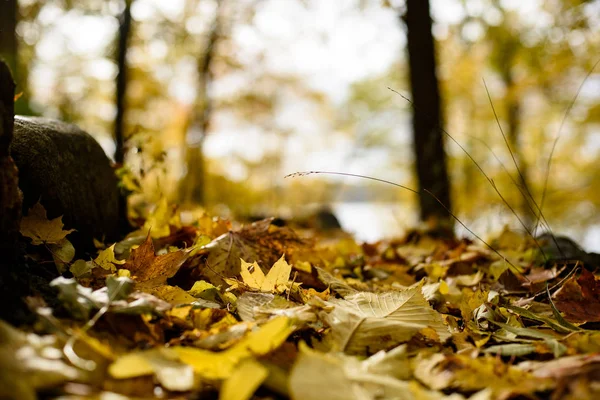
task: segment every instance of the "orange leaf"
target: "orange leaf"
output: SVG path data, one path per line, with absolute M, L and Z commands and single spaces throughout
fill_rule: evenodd
M 168 278 L 173 277 L 187 258 L 190 252 L 181 250 L 157 256 L 156 257 L 152 240 L 149 234 L 147 238 L 137 249 L 132 250 L 130 257 L 122 268 L 129 270 L 136 281 L 144 287 L 154 287 L 165 284 Z

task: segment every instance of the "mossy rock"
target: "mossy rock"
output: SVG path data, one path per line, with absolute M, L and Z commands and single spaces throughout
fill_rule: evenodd
M 14 134 L 10 149 L 11 154 L 19 170 L 19 186 L 23 194 L 23 210 L 25 214 L 39 199 L 47 211 L 48 218 L 55 218 L 62 215 L 65 228 L 77 230 L 68 237 L 78 250 L 93 249 L 93 238 L 110 242 L 118 239 L 121 223 L 120 217 L 118 181 L 110 161 L 97 141 L 87 133 L 74 125 L 46 118 L 16 116 L 14 123 Z

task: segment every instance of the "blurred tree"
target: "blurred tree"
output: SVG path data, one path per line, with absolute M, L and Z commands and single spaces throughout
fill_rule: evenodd
M 489 62 L 498 73 L 505 88 L 504 113 L 506 120 L 506 133 L 501 132 L 507 139 L 507 146 L 516 169 L 517 181 L 523 194 L 520 198 L 519 212 L 521 220 L 527 229 L 531 230 L 535 221 L 536 209 L 532 201 L 534 201 L 531 185 L 529 183 L 528 163 L 524 155 L 522 142 L 522 113 L 523 91 L 517 80 L 519 52 L 523 50 L 521 40 L 517 33 L 506 24 L 495 26 L 490 26 L 487 31 L 486 38 L 491 49 Z M 505 15 L 502 20 L 508 21 Z
M 213 103 L 209 89 L 214 77 L 212 69 L 218 42 L 222 32 L 222 12 L 224 0 L 216 0 L 216 7 L 212 23 L 209 31 L 204 49 L 198 57 L 196 67 L 198 79 L 196 102 L 188 130 L 193 136 L 187 141 L 186 160 L 187 172 L 181 182 L 181 200 L 185 203 L 205 204 L 206 200 L 205 190 L 206 170 L 203 148 L 206 137 L 209 132 L 213 108 Z
M 19 100 L 15 103 L 15 114 L 31 114 L 28 106 L 27 85 L 27 72 L 20 60 L 20 52 L 22 47 L 19 42 L 19 38 L 17 33 L 20 17 L 18 0 L 2 0 L 0 3 L 0 59 L 5 61 L 11 72 L 16 85 L 16 92 L 19 96 Z
M 116 111 L 114 131 L 115 147 L 114 159 L 118 166 L 123 166 L 125 159 L 125 137 L 124 133 L 125 129 L 126 99 L 128 76 L 128 72 L 127 55 L 130 41 L 132 20 L 131 11 L 133 0 L 125 0 L 123 6 L 123 10 L 118 19 L 119 23 L 118 34 L 118 42 L 116 62 L 118 71 L 116 77 Z M 119 215 L 121 215 L 122 231 L 125 232 L 129 229 L 127 217 L 128 215 L 128 202 L 125 194 L 121 193 L 119 197 Z
M 406 0 L 406 11 L 403 17 L 407 31 L 407 47 L 409 63 L 409 72 L 413 106 L 413 128 L 414 146 L 419 193 L 420 220 L 452 225 L 449 210 L 451 208 L 450 185 L 447 171 L 446 158 L 442 133 L 442 120 L 441 103 L 436 70 L 436 57 L 430 12 L 429 0 Z M 440 206 L 437 200 L 444 204 L 446 208 Z
M 600 199 L 586 188 L 595 168 L 586 157 L 573 157 L 577 153 L 593 151 L 589 146 L 590 125 L 585 124 L 583 115 L 593 115 L 591 107 L 599 101 L 593 96 L 579 96 L 573 108 L 572 102 L 586 74 L 597 60 L 598 49 L 597 20 L 592 3 L 575 0 L 552 1 L 534 6 L 514 4 L 508 5 L 496 0 L 467 0 L 462 2 L 464 17 L 456 24 L 451 24 L 441 40 L 442 82 L 448 110 L 450 131 L 477 160 L 529 228 L 536 219 L 537 207 L 528 203 L 525 185 L 539 204 L 547 179 L 548 161 L 554 141 L 560 128 L 562 137 L 552 157 L 562 168 L 551 173 L 547 189 L 553 200 L 545 203 L 545 213 L 562 218 L 573 217 L 594 204 L 600 204 Z M 469 158 L 452 146 L 454 162 L 460 162 L 463 168 L 462 176 L 455 175 L 452 182 L 456 186 L 455 203 L 464 214 L 473 216 L 478 204 L 506 208 Z M 514 154 L 514 162 L 507 152 L 506 145 L 501 136 L 481 80 L 473 77 L 485 78 L 508 143 Z M 582 208 L 581 200 L 562 194 L 574 187 L 585 200 L 586 206 Z M 516 170 L 515 163 L 521 171 L 522 178 Z
M 3 59 L 8 66 L 13 75 L 14 79 L 18 81 L 17 66 L 18 45 L 16 32 L 18 13 L 18 7 L 17 0 L 3 0 L 0 4 L 0 59 Z
M 118 71 L 116 77 L 116 113 L 114 131 L 114 136 L 116 144 L 114 159 L 116 163 L 123 164 L 124 160 L 124 137 L 126 104 L 126 96 L 128 79 L 127 68 L 128 70 L 127 59 L 132 20 L 131 7 L 134 0 L 125 0 L 123 6 L 123 12 L 119 15 L 118 44 L 116 62 Z

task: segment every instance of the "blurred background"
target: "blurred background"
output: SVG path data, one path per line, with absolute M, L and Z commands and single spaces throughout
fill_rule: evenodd
M 306 215 L 325 206 L 333 210 L 344 228 L 363 240 L 371 241 L 400 234 L 426 217 L 416 195 L 401 188 L 357 178 L 319 174 L 285 179 L 286 174 L 310 170 L 343 172 L 381 178 L 415 189 L 423 186 L 415 169 L 413 111 L 433 120 L 438 136 L 443 138 L 447 160 L 430 153 L 446 166 L 451 209 L 471 230 L 485 236 L 503 228 L 524 229 L 476 165 L 474 159 L 527 226 L 535 226 L 536 215 L 520 193 L 526 187 L 542 209 L 553 231 L 569 234 L 589 250 L 600 250 L 600 67 L 593 68 L 600 58 L 600 0 L 430 0 L 425 13 L 409 19 L 411 0 L 0 0 L 0 56 L 8 60 L 17 81 L 16 113 L 46 116 L 74 122 L 93 135 L 123 170 L 130 189 L 136 191 L 130 201 L 142 208 L 164 198 L 186 211 L 200 206 L 218 215 L 241 217 L 278 215 L 287 218 Z M 435 61 L 439 107 L 424 99 L 417 108 L 420 80 L 413 81 L 420 62 Z M 418 44 L 432 32 L 436 50 Z M 443 127 L 470 156 L 436 127 Z M 456 228 L 460 235 L 468 234 L 458 223 Z M 436 55 L 424 61 L 418 57 Z

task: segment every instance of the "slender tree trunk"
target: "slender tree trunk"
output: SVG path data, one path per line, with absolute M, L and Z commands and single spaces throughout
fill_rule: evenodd
M 439 205 L 438 201 L 423 190 L 427 190 L 449 209 L 451 209 L 450 187 L 447 169 L 443 138 L 441 130 L 442 126 L 441 103 L 436 68 L 436 56 L 434 39 L 432 33 L 432 21 L 430 15 L 429 0 L 407 0 L 404 18 L 407 30 L 407 41 L 410 75 L 410 80 L 413 102 L 413 132 L 419 192 L 420 218 L 424 221 L 447 224 L 452 222 L 448 210 Z
M 119 30 L 117 54 L 116 58 L 118 69 L 118 73 L 116 79 L 116 113 L 114 129 L 115 145 L 116 143 L 114 158 L 117 165 L 123 166 L 125 159 L 125 142 L 124 131 L 125 133 L 126 96 L 128 77 L 127 55 L 131 33 L 132 16 L 131 15 L 131 7 L 133 0 L 125 0 L 124 4 L 124 8 L 119 18 Z M 121 223 L 121 230 L 125 232 L 131 229 L 127 218 L 128 214 L 128 209 L 127 198 L 125 194 L 121 194 L 119 198 L 119 212 Z
M 187 203 L 206 204 L 206 177 L 207 173 L 203 150 L 203 146 L 210 127 L 213 104 L 209 92 L 210 85 L 213 79 L 212 66 L 221 29 L 221 11 L 223 0 L 217 0 L 217 8 L 211 29 L 203 52 L 198 59 L 197 67 L 198 79 L 198 86 L 196 107 L 188 134 L 189 139 L 186 154 L 187 175 L 182 179 L 180 194 L 182 202 Z
M 17 42 L 16 31 L 18 13 L 18 7 L 17 0 L 0 0 L 0 59 L 3 59 L 12 73 L 14 79 L 18 82 L 17 56 L 18 44 Z
M 114 158 L 116 163 L 121 164 L 124 162 L 124 136 L 125 124 L 126 102 L 126 94 L 128 74 L 127 67 L 127 55 L 132 22 L 131 11 L 132 0 L 125 0 L 124 9 L 119 18 L 119 34 L 118 39 L 117 62 L 118 72 L 116 80 L 116 115 L 114 128 L 114 132 L 116 147 Z
M 507 62 L 501 73 L 507 92 L 506 108 L 507 120 L 507 139 L 515 160 L 516 165 L 518 169 L 518 176 L 517 181 L 525 195 L 520 197 L 520 207 L 521 219 L 528 229 L 532 229 L 536 217 L 532 211 L 532 205 L 528 194 L 532 195 L 528 177 L 528 167 L 524 156 L 522 152 L 522 147 L 519 142 L 521 134 L 521 106 L 520 101 L 515 91 L 515 84 L 512 72 L 512 62 Z

